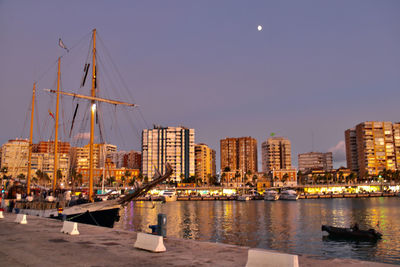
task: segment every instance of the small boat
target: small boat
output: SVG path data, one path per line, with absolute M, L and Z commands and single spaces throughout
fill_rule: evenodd
M 164 202 L 170 202 L 175 201 L 177 200 L 177 196 L 174 190 L 165 190 L 161 196 L 161 200 Z
M 273 190 L 269 190 L 264 193 L 264 200 L 269 201 L 274 201 L 279 199 L 279 195 L 278 192 Z
M 382 234 L 376 231 L 375 229 L 363 230 L 358 229 L 358 227 L 347 228 L 335 227 L 326 225 L 322 225 L 321 230 L 329 233 L 329 236 L 336 238 L 350 239 L 357 240 L 366 240 L 375 241 L 382 238 Z
M 291 190 L 285 190 L 283 191 L 282 191 L 279 197 L 280 200 L 289 200 L 296 201 L 299 197 L 297 193 L 295 192 L 297 191 Z

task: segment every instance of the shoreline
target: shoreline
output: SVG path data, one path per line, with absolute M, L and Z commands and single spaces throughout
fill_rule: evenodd
M 0 234 L 2 238 L 2 248 L 0 252 L 0 266 L 54 266 L 55 262 L 59 266 L 118 266 L 246 266 L 249 247 L 168 237 L 163 241 L 167 251 L 162 253 L 153 253 L 137 249 L 133 247 L 137 234 L 136 232 L 111 228 L 106 228 L 83 224 L 78 224 L 79 235 L 73 236 L 61 233 L 62 223 L 61 221 L 32 216 L 27 216 L 28 224 L 22 225 L 15 223 L 16 214 L 4 213 L 4 219 L 0 219 Z M 395 265 L 351 259 L 323 259 L 319 256 L 307 255 L 298 255 L 299 261 L 299 266 L 323 266 L 327 267 L 346 266 L 371 266 L 382 267 Z

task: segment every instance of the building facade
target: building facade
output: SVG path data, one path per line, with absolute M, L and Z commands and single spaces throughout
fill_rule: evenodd
M 291 163 L 291 145 L 290 141 L 286 138 L 282 137 L 271 137 L 266 141 L 262 143 L 262 168 L 263 172 L 269 172 L 275 170 L 287 169 L 288 170 L 292 168 Z
M 352 129 L 347 129 L 345 132 L 345 138 L 346 156 L 347 168 L 348 168 L 352 171 L 358 172 L 359 171 L 358 164 L 358 158 L 356 136 L 356 129 L 354 128 L 350 128 Z
M 142 162 L 142 153 L 138 151 L 131 150 L 126 154 L 124 156 L 124 167 L 132 169 L 139 169 L 141 172 Z
M 239 170 L 245 173 L 249 172 L 254 173 L 258 171 L 257 158 L 257 140 L 251 137 L 242 137 L 238 138 L 228 138 L 220 140 L 221 162 L 221 171 L 228 167 L 232 171 Z
M 354 128 L 345 131 L 346 149 L 346 153 L 348 168 L 354 171 L 358 171 L 361 178 L 378 176 L 384 169 L 393 171 L 400 168 L 400 124 L 396 123 L 379 121 L 367 121 L 359 124 Z
M 150 181 L 158 169 L 161 174 L 165 174 L 165 163 L 169 163 L 173 169 L 173 173 L 170 179 L 176 182 L 179 182 L 185 178 L 188 178 L 195 175 L 195 130 L 183 127 L 168 127 L 154 126 L 154 129 L 145 129 L 142 133 L 142 169 L 143 175 L 148 177 Z
M 106 144 L 93 144 L 93 168 L 105 168 L 105 163 L 107 158 L 112 158 L 113 153 L 116 153 L 117 149 L 116 145 Z M 71 157 L 75 167 L 81 169 L 89 169 L 89 155 L 90 151 L 89 144 L 82 147 L 75 147 L 70 150 L 72 150 Z
M 310 152 L 308 153 L 303 153 L 298 155 L 298 169 L 303 172 L 313 170 L 318 170 L 331 171 L 333 168 L 333 161 L 332 152 L 323 153 L 319 152 Z
M 207 146 L 206 144 L 198 144 L 196 145 L 195 146 L 195 173 L 196 177 L 202 179 L 203 183 L 207 184 L 208 186 L 210 183 L 210 179 L 211 177 L 215 177 L 216 174 L 215 169 L 216 169 L 215 164 L 215 151 Z
M 13 139 L 15 140 L 10 140 L 6 143 L 2 145 L 1 150 L 1 168 L 7 168 L 7 172 L 6 175 L 16 177 L 21 173 L 25 175 L 27 174 L 28 164 L 28 158 L 29 144 L 28 140 L 22 139 Z

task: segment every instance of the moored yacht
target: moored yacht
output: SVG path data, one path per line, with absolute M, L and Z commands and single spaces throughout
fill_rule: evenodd
M 264 196 L 264 200 L 270 201 L 274 201 L 279 199 L 279 195 L 277 191 L 271 190 L 267 190 L 269 191 L 265 191 Z
M 281 200 L 291 200 L 296 201 L 299 197 L 297 193 L 295 192 L 297 191 L 291 190 L 285 190 L 281 192 L 279 198 Z
M 177 200 L 177 196 L 174 190 L 166 190 L 162 193 L 161 198 L 161 200 L 167 202 L 175 201 Z

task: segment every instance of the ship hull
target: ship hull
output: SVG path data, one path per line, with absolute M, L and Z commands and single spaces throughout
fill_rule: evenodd
M 115 222 L 119 220 L 119 211 L 121 206 L 114 200 L 104 201 L 92 203 L 87 203 L 64 208 L 62 211 L 54 208 L 46 209 L 24 208 L 14 208 L 15 212 L 34 216 L 38 216 L 47 218 L 60 219 L 60 220 L 64 219 L 75 222 L 89 224 L 97 226 L 107 227 L 112 228 Z
M 111 208 L 109 209 L 105 209 L 97 211 L 93 211 L 91 212 L 87 211 L 83 213 L 72 214 L 63 216 L 64 215 L 54 216 L 50 216 L 50 218 L 58 219 L 63 220 L 64 218 L 68 221 L 72 221 L 74 222 L 87 224 L 104 227 L 113 228 L 115 222 L 119 221 L 119 208 Z

